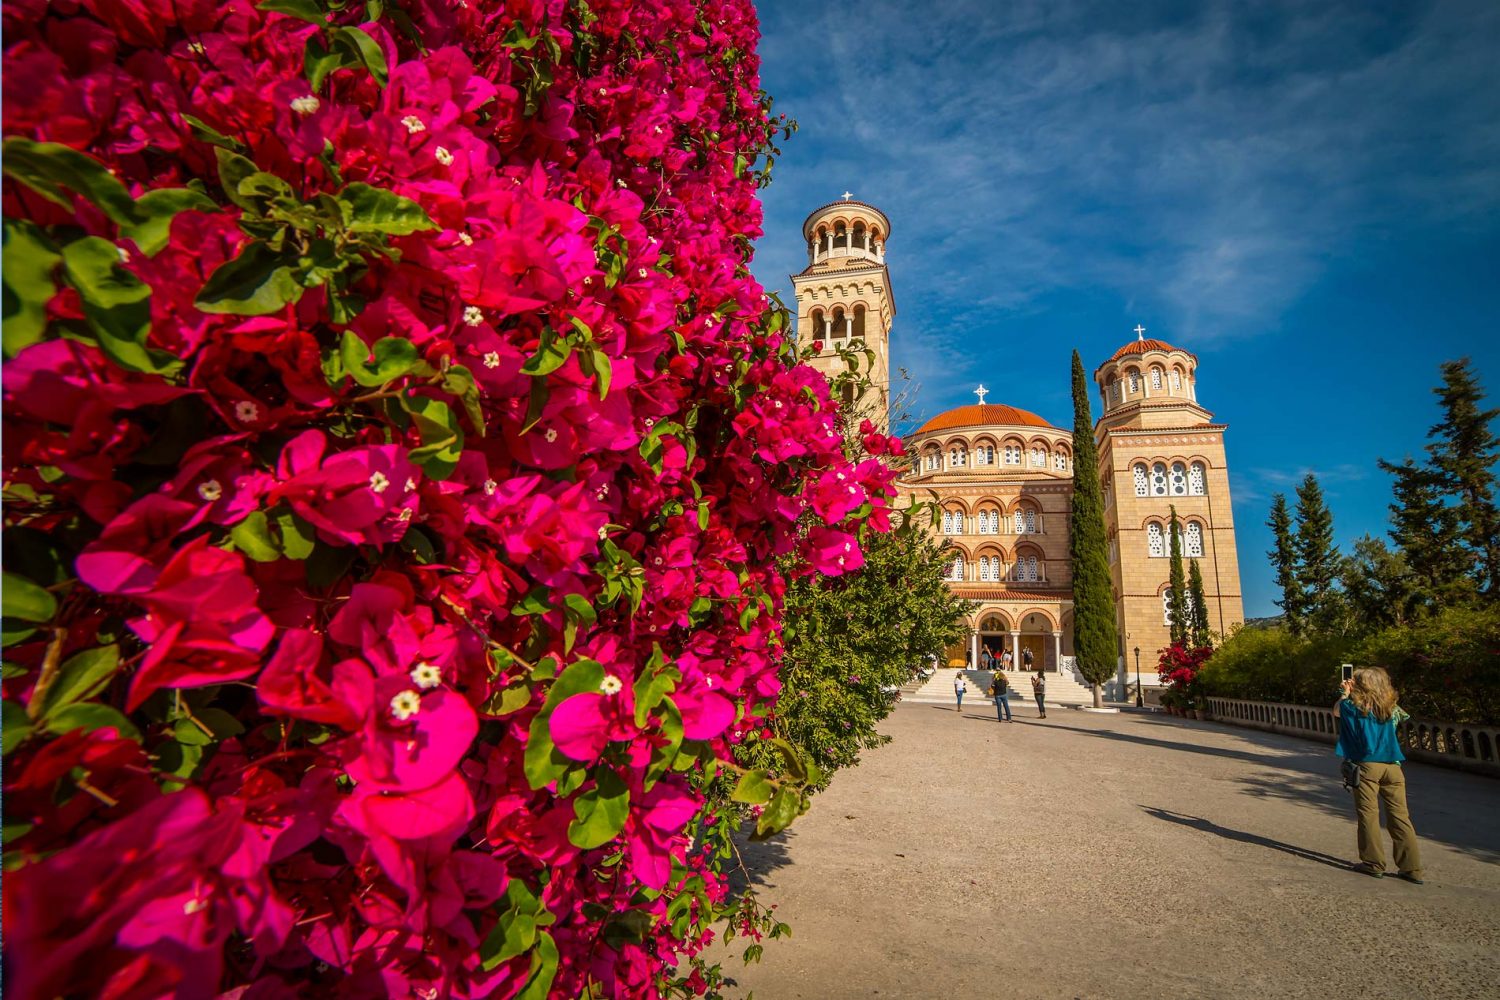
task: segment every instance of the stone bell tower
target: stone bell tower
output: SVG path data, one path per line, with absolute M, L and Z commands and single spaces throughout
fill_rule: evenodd
M 807 268 L 791 277 L 797 304 L 797 338 L 802 346 L 821 340 L 824 349 L 809 363 L 830 378 L 845 370 L 845 363 L 836 352 L 841 348 L 862 347 L 873 353 L 873 362 L 868 373 L 876 391 L 859 402 L 858 409 L 883 429 L 888 425 L 890 369 L 889 334 L 896 310 L 884 251 L 891 224 L 883 212 L 844 193 L 843 198 L 817 209 L 808 216 L 803 227 L 808 256 Z

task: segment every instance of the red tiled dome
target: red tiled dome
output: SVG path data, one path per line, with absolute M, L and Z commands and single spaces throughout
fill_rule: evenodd
M 1128 342 L 1116 351 L 1110 360 L 1115 361 L 1128 355 L 1141 354 L 1151 351 L 1167 352 L 1174 351 L 1191 354 L 1191 353 L 1160 340 L 1151 338 Z
M 919 428 L 918 434 L 958 427 L 985 425 L 1017 425 L 1050 428 L 1051 424 L 1040 416 L 1025 410 L 1002 404 L 970 404 L 948 410 L 932 418 Z

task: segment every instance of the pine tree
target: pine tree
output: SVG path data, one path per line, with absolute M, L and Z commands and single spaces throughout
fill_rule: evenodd
M 1444 502 L 1438 477 L 1428 468 L 1416 465 L 1409 456 L 1400 466 L 1381 460 L 1379 466 L 1394 477 L 1389 536 L 1411 574 L 1413 591 L 1412 610 L 1417 614 L 1472 602 L 1476 595 L 1471 555 L 1463 544 L 1457 509 Z
M 1268 555 L 1275 570 L 1275 582 L 1282 593 L 1282 599 L 1275 602 L 1283 611 L 1288 628 L 1294 634 L 1301 634 L 1306 598 L 1298 578 L 1291 518 L 1285 495 L 1278 492 L 1274 497 L 1270 515 L 1266 524 L 1273 532 L 1275 547 Z
M 1170 559 L 1169 592 L 1170 642 L 1174 645 L 1182 645 L 1187 642 L 1190 624 L 1187 612 L 1188 600 L 1183 562 L 1179 518 L 1174 504 L 1170 509 Z
M 1367 632 L 1389 627 L 1406 625 L 1413 619 L 1420 600 L 1417 580 L 1401 552 L 1390 550 L 1384 541 L 1367 534 L 1355 542 L 1353 554 L 1344 559 L 1340 578 L 1353 620 Z
M 1189 640 L 1192 646 L 1201 648 L 1210 644 L 1210 622 L 1202 576 L 1198 560 L 1194 559 L 1189 561 L 1188 580 L 1189 607 L 1187 608 L 1190 628 Z
M 1440 399 L 1444 419 L 1428 432 L 1433 441 L 1427 447 L 1431 468 L 1441 489 L 1456 500 L 1457 531 L 1474 556 L 1474 576 L 1481 590 L 1491 598 L 1500 597 L 1500 516 L 1495 503 L 1495 466 L 1500 454 L 1500 440 L 1490 428 L 1500 409 L 1483 410 L 1484 394 L 1468 357 L 1441 364 L 1443 385 L 1433 391 Z
M 1340 568 L 1340 557 L 1333 539 L 1333 520 L 1316 477 L 1309 472 L 1297 489 L 1295 549 L 1297 560 L 1296 571 L 1299 585 L 1303 590 L 1307 623 L 1310 631 L 1324 632 L 1333 631 L 1341 601 L 1336 585 Z
M 1072 359 L 1072 386 L 1074 410 L 1073 446 L 1074 455 L 1070 529 L 1070 548 L 1074 610 L 1074 649 L 1079 672 L 1092 686 L 1095 707 L 1103 707 L 1102 684 L 1116 674 L 1116 621 L 1110 574 L 1102 499 L 1087 382 L 1079 353 L 1075 348 Z

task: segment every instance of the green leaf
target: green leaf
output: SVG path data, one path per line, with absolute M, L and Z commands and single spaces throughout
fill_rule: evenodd
M 369 34 L 357 27 L 350 26 L 332 29 L 332 37 L 335 47 L 344 47 L 368 70 L 377 84 L 383 89 L 388 83 L 388 69 L 385 56 L 379 45 Z
M 86 650 L 75 655 L 63 664 L 56 679 L 46 692 L 41 713 L 42 717 L 50 717 L 53 712 L 96 695 L 106 687 L 119 669 L 119 648 L 116 644 Z
M 312 526 L 291 511 L 285 511 L 276 515 L 275 522 L 280 532 L 282 552 L 290 559 L 301 561 L 308 558 L 312 553 L 315 542 L 315 531 Z
M 551 987 L 557 971 L 559 962 L 559 951 L 551 935 L 540 931 L 532 960 L 530 976 L 524 988 L 516 996 L 516 1000 L 547 1000 L 551 993 Z
M 18 135 L 5 139 L 1 159 L 4 173 L 69 211 L 74 209 L 73 201 L 64 191 L 71 190 L 100 208 L 117 224 L 133 221 L 133 201 L 124 185 L 99 161 L 70 147 L 58 143 L 38 142 Z
M 6 822 L 0 830 L 0 842 L 7 846 L 16 840 L 28 833 L 34 828 L 34 824 L 22 822 Z
M 0 645 L 6 648 L 24 641 L 36 634 L 39 630 L 34 627 L 8 619 L 0 618 Z
M 776 786 L 769 780 L 764 770 L 753 770 L 743 774 L 731 795 L 732 801 L 755 805 L 767 802 L 776 790 Z
M 676 668 L 666 667 L 655 673 L 643 673 L 636 681 L 634 687 L 634 712 L 635 722 L 638 727 L 645 727 L 650 714 L 662 701 L 664 697 L 674 690 L 681 674 Z
M 226 147 L 219 147 L 215 151 L 221 187 L 229 200 L 239 207 L 248 211 L 257 212 L 261 209 L 255 200 L 239 193 L 239 187 L 241 182 L 258 172 L 256 165 L 244 156 Z
M 477 434 L 481 436 L 485 435 L 485 422 L 480 402 L 479 390 L 472 373 L 467 367 L 460 365 L 453 365 L 444 372 L 442 386 L 444 390 L 458 397 Z
M 783 787 L 775 793 L 758 818 L 755 832 L 751 839 L 763 839 L 785 829 L 799 814 L 801 806 L 801 798 L 798 792 L 789 787 Z
M 37 584 L 25 578 L 9 572 L 4 572 L 0 582 L 0 611 L 3 617 L 42 623 L 50 621 L 56 612 L 57 604 L 52 594 Z
M 0 704 L 0 753 L 7 755 L 30 735 L 34 727 L 24 708 L 20 704 L 7 700 Z
M 223 134 L 214 129 L 195 116 L 182 114 L 181 118 L 188 125 L 190 132 L 195 139 L 233 152 L 243 153 L 246 147 L 237 140 Z
M 537 791 L 558 779 L 575 763 L 557 751 L 550 733 L 550 718 L 557 705 L 566 698 L 576 694 L 592 691 L 597 692 L 604 677 L 603 666 L 594 660 L 580 659 L 563 670 L 552 683 L 542 710 L 534 717 L 530 725 L 524 759 L 524 769 L 531 787 Z
M 572 353 L 573 348 L 567 340 L 558 337 L 551 326 L 543 325 L 537 350 L 523 365 L 521 370 L 526 374 L 537 376 L 549 374 L 561 367 Z
M 237 257 L 222 264 L 216 269 L 196 298 L 194 305 L 205 313 L 254 316 L 273 313 L 299 300 L 305 288 L 294 277 L 289 259 L 272 251 L 257 240 L 248 244 Z
M 464 436 L 453 411 L 447 404 L 429 397 L 415 396 L 401 399 L 402 406 L 412 417 L 418 429 L 422 444 L 409 453 L 410 459 L 424 470 L 425 475 L 437 480 L 445 480 L 455 469 L 463 450 Z
M 568 825 L 568 838 L 573 845 L 583 849 L 597 848 L 615 839 L 623 829 L 629 810 L 629 789 L 612 768 L 605 766 L 597 770 L 595 787 L 579 795 L 574 801 L 575 820 Z
M 214 212 L 219 209 L 219 205 L 203 193 L 189 188 L 165 188 L 148 191 L 135 200 L 134 209 L 135 221 L 120 224 L 121 233 L 134 241 L 147 256 L 153 256 L 169 243 L 171 222 L 179 212 L 188 210 Z
M 164 352 L 154 351 L 144 346 L 150 330 L 150 287 L 122 267 L 119 248 L 101 237 L 85 237 L 67 245 L 62 252 L 65 276 L 82 298 L 85 316 L 104 353 L 120 367 L 135 371 L 169 374 L 180 368 L 182 363 Z
M 768 741 L 781 754 L 787 774 L 797 781 L 805 781 L 807 777 L 807 772 L 803 761 L 798 753 L 789 743 L 782 739 L 778 738 Z
M 26 347 L 42 340 L 47 326 L 47 307 L 57 290 L 53 274 L 61 256 L 39 227 L 27 221 L 6 219 L 4 223 L 4 246 L 0 261 L 3 272 L 3 348 L 6 356 L 13 357 Z
M 246 729 L 236 718 L 222 709 L 212 707 L 199 710 L 196 714 L 197 719 L 209 728 L 217 739 L 223 740 L 243 733 Z
M 531 380 L 527 412 L 519 433 L 524 434 L 528 432 L 539 422 L 545 411 L 545 407 L 550 394 L 546 379 L 538 377 Z
M 256 6 L 258 10 L 286 14 L 319 25 L 326 24 L 327 15 L 316 0 L 263 0 Z
M 383 233 L 389 235 L 407 235 L 417 231 L 437 228 L 419 204 L 388 190 L 357 182 L 347 186 L 340 192 L 339 199 L 349 206 L 351 221 L 347 228 L 349 232 L 358 233 L 362 232 Z
M 77 729 L 82 729 L 88 732 L 103 728 L 112 727 L 118 730 L 123 737 L 138 741 L 141 734 L 134 724 L 118 710 L 108 705 L 97 703 L 77 703 L 62 708 L 45 717 L 45 730 L 56 735 L 62 735 Z
M 354 331 L 344 330 L 340 342 L 340 356 L 345 372 L 361 386 L 379 388 L 408 373 L 420 358 L 414 345 L 408 339 L 388 336 L 376 341 L 373 347 L 368 347 Z M 368 359 L 373 351 L 373 362 Z
M 235 547 L 256 562 L 271 562 L 280 558 L 282 553 L 271 533 L 268 519 L 265 513 L 254 510 L 250 515 L 233 527 L 230 532 L 230 537 Z
M 480 956 L 484 970 L 492 970 L 500 964 L 524 953 L 534 946 L 538 927 L 550 925 L 555 919 L 545 908 L 539 897 L 519 878 L 512 878 L 507 885 L 505 896 L 505 908 L 500 912 L 497 922 L 480 946 Z
M 598 395 L 601 400 L 607 396 L 612 380 L 612 361 L 608 354 L 597 348 L 592 348 L 591 354 Z
M 494 717 L 503 717 L 521 709 L 530 703 L 532 695 L 530 687 L 525 681 L 517 680 L 497 691 L 483 704 L 482 710 L 486 715 Z
M 184 718 L 177 720 L 174 724 L 174 739 L 180 744 L 187 747 L 200 747 L 207 746 L 214 742 L 214 736 L 209 732 L 205 732 L 204 729 L 190 719 Z
M 357 65 L 357 62 L 351 62 L 351 53 L 341 47 L 325 47 L 322 37 L 315 33 L 309 37 L 304 50 L 304 74 L 313 93 L 320 91 L 328 76 L 337 69 Z

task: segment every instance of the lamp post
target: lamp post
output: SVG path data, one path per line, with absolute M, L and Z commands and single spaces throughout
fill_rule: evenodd
M 1140 670 L 1140 647 L 1136 646 L 1134 649 L 1136 672 L 1137 688 L 1136 707 L 1140 708 L 1144 707 L 1141 683 Z

